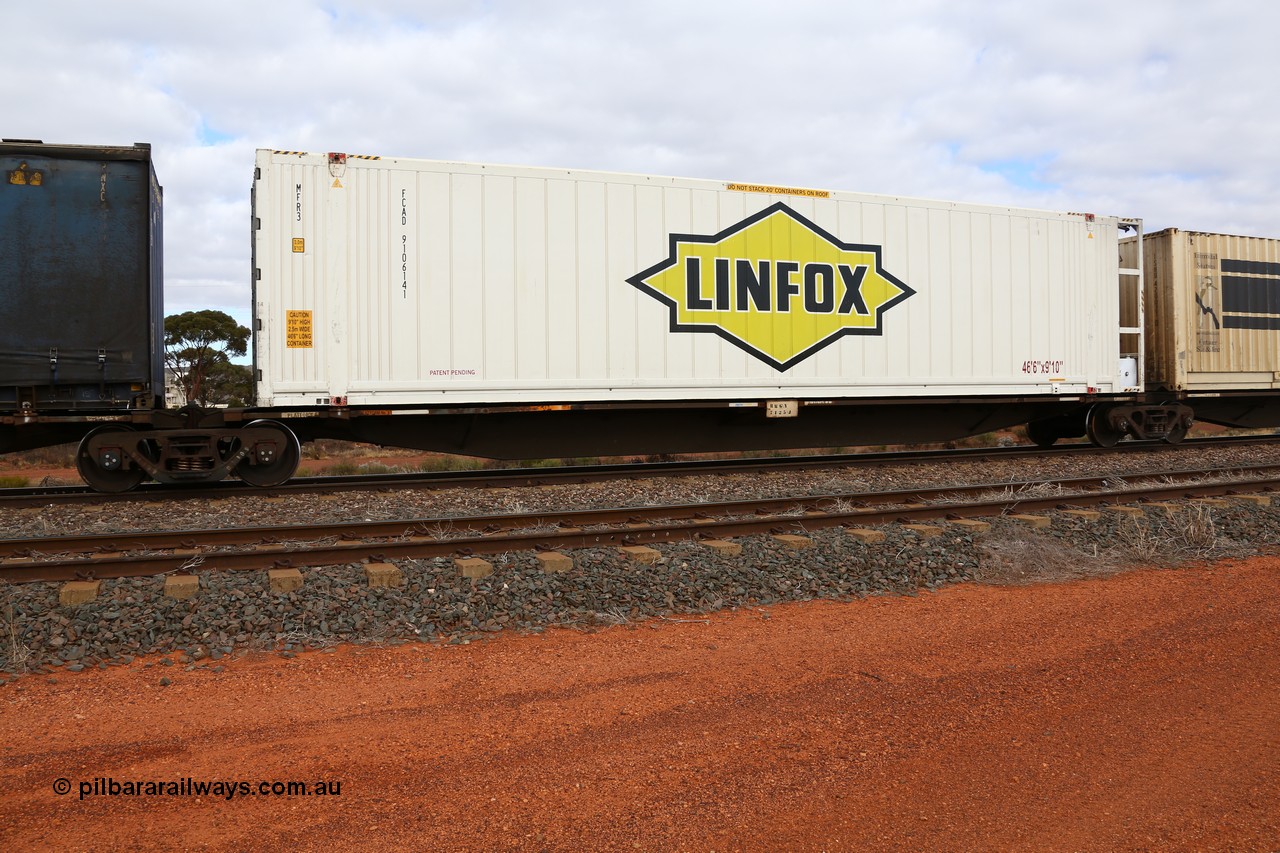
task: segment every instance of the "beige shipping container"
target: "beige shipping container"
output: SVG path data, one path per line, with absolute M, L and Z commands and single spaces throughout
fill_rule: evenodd
M 1145 364 L 1147 388 L 1151 390 L 1220 391 L 1280 388 L 1280 240 L 1166 229 L 1143 237 L 1143 263 L 1145 275 Z M 1121 241 L 1121 264 L 1128 267 L 1135 264 L 1136 239 Z M 1130 315 L 1133 307 L 1122 304 L 1122 315 Z

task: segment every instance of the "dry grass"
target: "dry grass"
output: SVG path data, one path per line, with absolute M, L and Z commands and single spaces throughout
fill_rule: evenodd
M 1103 577 L 1115 574 L 1127 567 L 1128 563 L 1111 549 L 1095 550 L 1089 553 L 1041 533 L 1018 531 L 1006 536 L 984 538 L 979 544 L 980 564 L 974 575 L 976 581 L 996 585 L 1015 585 Z
M 0 590 L 3 594 L 4 604 L 0 611 L 0 637 L 3 637 L 3 651 L 0 655 L 0 666 L 15 671 L 24 670 L 33 651 L 23 643 L 18 634 L 17 622 L 15 618 L 9 584 L 0 582 Z
M 864 507 L 856 505 L 852 502 L 842 498 L 837 498 L 823 504 L 819 507 L 822 511 L 831 514 L 851 514 Z
M 425 535 L 437 541 L 445 541 L 460 538 L 465 535 L 464 531 L 455 528 L 451 522 L 428 525 L 420 525 L 416 532 L 407 532 L 406 535 Z
M 1024 484 L 1018 488 L 1008 486 L 1001 489 L 988 490 L 971 497 L 963 496 L 935 501 L 937 504 L 977 502 L 1014 502 L 1020 500 L 1035 500 L 1067 496 L 1067 492 L 1061 485 L 1053 483 L 1036 483 L 1032 484 Z M 1005 512 L 1017 512 L 1016 507 L 1012 506 Z
M 1171 566 L 1240 552 L 1239 544 L 1223 540 L 1218 536 L 1211 509 L 1203 506 L 1190 506 L 1183 509 L 1170 524 L 1160 525 L 1140 516 L 1126 516 L 1119 525 L 1115 544 L 1084 551 L 1045 533 L 1017 530 L 986 537 L 978 543 L 981 557 L 975 580 L 995 584 L 1023 584 L 1105 577 L 1139 565 L 1161 564 Z
M 77 444 L 64 444 L 6 454 L 5 459 L 13 463 L 15 468 L 74 468 Z
M 594 611 L 586 615 L 589 624 L 604 626 L 614 626 L 626 624 L 632 621 L 628 612 L 619 607 L 615 607 L 599 611 Z
M 1152 562 L 1157 560 L 1176 563 L 1192 559 L 1200 559 L 1211 556 L 1220 550 L 1217 533 L 1211 509 L 1203 506 L 1189 506 L 1178 514 L 1177 523 L 1172 531 L 1157 532 L 1147 519 L 1139 517 L 1125 518 L 1118 531 L 1122 550 L 1136 562 Z
M 326 648 L 338 645 L 343 641 L 336 636 L 323 634 L 317 629 L 307 630 L 293 629 L 284 633 L 278 638 L 271 641 L 270 646 L 280 648 L 286 645 L 291 645 L 297 648 L 307 647 L 314 648 Z

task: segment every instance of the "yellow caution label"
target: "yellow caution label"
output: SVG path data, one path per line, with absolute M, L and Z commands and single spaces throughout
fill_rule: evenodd
M 313 312 L 309 310 L 286 310 L 286 347 L 291 349 L 296 348 L 313 348 Z
M 8 181 L 11 185 L 22 186 L 28 185 L 33 186 L 41 186 L 43 182 L 43 173 L 39 171 L 28 171 L 28 164 L 23 162 L 18 169 L 10 171 L 8 175 Z
M 670 234 L 670 256 L 627 280 L 631 284 L 669 308 L 671 333 L 714 333 L 778 370 L 785 371 L 846 335 L 883 335 L 885 312 L 916 293 L 912 288 L 883 268 L 880 245 L 845 243 L 780 201 L 714 235 Z
M 292 253 L 305 253 L 305 238 L 292 238 Z
M 331 184 L 332 188 L 343 188 L 341 181 L 336 177 L 332 185 Z
M 790 195 L 819 198 L 830 198 L 830 191 L 820 190 L 751 184 L 729 183 L 725 189 L 733 191 L 780 195 Z

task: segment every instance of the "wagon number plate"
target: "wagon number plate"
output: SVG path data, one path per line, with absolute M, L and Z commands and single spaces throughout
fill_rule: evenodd
M 793 418 L 798 416 L 798 401 L 792 400 L 774 401 L 767 401 L 766 416 L 769 418 Z

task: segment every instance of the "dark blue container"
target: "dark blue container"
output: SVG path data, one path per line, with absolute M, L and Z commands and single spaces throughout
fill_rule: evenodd
M 155 176 L 149 144 L 124 147 L 76 146 L 0 141 L 0 412 L 87 411 L 97 409 L 150 408 L 163 399 L 163 295 L 162 190 Z

